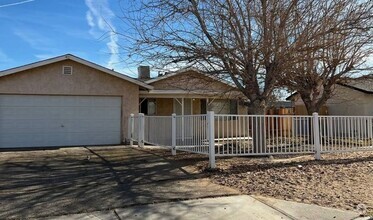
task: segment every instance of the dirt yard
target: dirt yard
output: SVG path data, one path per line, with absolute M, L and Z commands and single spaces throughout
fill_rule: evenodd
M 270 197 L 301 202 L 349 210 L 355 210 L 359 207 L 366 207 L 368 215 L 373 215 L 373 152 L 346 153 L 336 154 L 323 154 L 323 161 L 315 161 L 311 155 L 286 157 L 283 156 L 259 158 L 251 157 L 217 158 L 217 170 L 213 171 L 206 170 L 208 159 L 200 160 L 204 156 L 183 153 L 179 151 L 177 156 L 173 157 L 167 152 L 164 157 L 176 160 L 196 160 L 195 167 L 200 172 L 204 173 L 210 177 L 213 182 L 234 188 L 245 194 L 266 196 Z

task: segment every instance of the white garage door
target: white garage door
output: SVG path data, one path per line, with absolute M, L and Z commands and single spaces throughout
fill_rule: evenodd
M 33 147 L 61 146 L 94 145 L 120 144 L 121 140 L 121 97 L 75 96 L 47 96 L 25 95 L 0 95 L 0 148 Z

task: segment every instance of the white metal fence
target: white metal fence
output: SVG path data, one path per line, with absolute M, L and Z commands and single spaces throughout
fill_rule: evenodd
M 314 153 L 314 142 L 312 134 L 312 116 L 275 115 L 262 115 L 258 116 L 248 115 L 215 115 L 215 148 L 217 156 L 256 155 L 294 154 L 305 153 Z
M 144 116 L 142 113 L 137 116 L 132 115 L 129 119 L 129 134 L 130 142 L 136 141 L 141 148 L 146 143 L 166 147 L 173 149 L 173 153 L 176 153 L 176 149 L 178 150 L 192 152 L 202 154 L 209 154 L 207 131 L 207 119 L 206 115 L 178 116 L 174 114 L 171 116 Z
M 139 118 L 141 114 L 137 116 L 136 116 L 133 114 L 132 113 L 128 120 L 128 137 L 130 141 L 130 145 L 133 145 L 133 141 L 138 141 L 138 145 L 141 146 L 143 146 L 142 145 L 139 140 L 141 140 L 141 138 L 139 135 L 139 131 L 143 130 L 143 129 L 139 127 L 140 122 L 140 118 Z
M 143 116 L 144 118 L 144 142 L 146 143 L 163 146 L 171 146 L 172 144 L 172 134 L 171 136 L 172 128 L 172 118 L 167 116 Z
M 355 151 L 372 150 L 373 144 L 373 117 L 367 116 L 319 116 L 320 138 L 321 152 L 334 152 Z
M 176 141 L 175 146 L 177 150 L 187 151 L 202 154 L 208 154 L 209 150 L 208 148 L 207 125 L 207 119 L 206 115 L 199 115 L 177 116 L 175 114 L 176 136 Z
M 316 113 L 311 116 L 277 115 L 215 115 L 212 111 L 205 115 L 171 116 L 145 116 L 141 113 L 137 116 L 131 115 L 129 122 L 129 135 L 131 142 L 137 141 L 141 147 L 145 143 L 168 147 L 172 149 L 172 153 L 176 155 L 176 150 L 209 155 L 210 167 L 215 167 L 215 156 L 222 156 L 274 155 L 279 154 L 315 154 L 316 159 L 320 159 L 320 153 L 369 150 L 373 150 L 373 116 L 320 116 Z

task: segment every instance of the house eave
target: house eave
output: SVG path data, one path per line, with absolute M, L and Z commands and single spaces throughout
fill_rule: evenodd
M 115 71 L 83 59 L 70 54 L 60 56 L 40 61 L 25 65 L 9 69 L 2 71 L 0 71 L 0 77 L 2 77 L 31 69 L 58 62 L 66 60 L 71 60 L 84 65 L 88 66 L 92 68 L 106 73 L 111 75 L 122 79 L 137 85 L 141 87 L 149 90 L 153 89 L 153 86 L 147 84 Z

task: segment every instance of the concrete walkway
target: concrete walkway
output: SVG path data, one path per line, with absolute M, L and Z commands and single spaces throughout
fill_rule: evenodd
M 235 190 L 215 184 L 208 179 L 187 169 L 196 162 L 192 160 L 178 161 L 173 161 L 146 150 L 121 146 L 106 147 L 80 147 L 53 149 L 41 151 L 36 150 L 15 152 L 0 152 L 0 219 L 27 219 L 66 215 L 76 213 L 88 213 L 100 210 L 113 210 L 117 208 L 156 203 L 223 196 L 240 194 Z
M 238 220 L 243 219 L 248 220 L 253 219 L 274 220 L 278 219 L 287 220 L 302 219 L 309 220 L 313 219 L 324 220 L 348 220 L 357 218 L 358 214 L 354 212 L 328 208 L 312 205 L 286 201 L 262 197 L 255 197 L 244 195 L 235 196 L 211 198 L 189 200 L 174 202 L 153 204 L 149 205 L 134 206 L 126 208 L 120 208 L 108 211 L 95 212 L 84 214 L 78 214 L 46 218 L 49 220 L 76 220 L 81 219 L 85 220 L 90 219 L 109 219 L 117 220 L 130 219 L 139 220 L 148 219 L 152 220 L 165 219 L 233 219 Z

